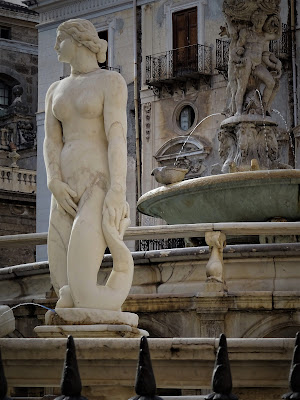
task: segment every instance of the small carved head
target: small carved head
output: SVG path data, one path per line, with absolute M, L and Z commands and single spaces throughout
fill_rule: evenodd
M 255 125 L 252 123 L 240 123 L 237 128 L 236 131 L 237 142 L 238 150 L 239 150 L 242 157 L 243 158 L 247 156 L 249 152 L 250 148 L 252 148 L 255 142 L 255 138 L 256 132 Z
M 281 24 L 279 17 L 275 15 L 272 15 L 266 20 L 264 25 L 263 26 L 263 31 L 264 31 L 271 34 L 276 34 L 279 32 L 280 26 L 280 22 Z
M 255 29 L 261 30 L 263 27 L 268 17 L 268 15 L 264 12 L 261 10 L 255 10 L 251 16 L 251 21 Z
M 236 148 L 236 144 L 235 137 L 231 132 L 229 132 L 225 129 L 220 129 L 219 134 L 218 132 L 219 148 L 219 154 L 221 158 L 221 159 L 226 160 L 230 152 L 230 150 L 232 150 Z
M 268 156 L 271 161 L 273 161 L 277 160 L 278 156 L 278 144 L 274 129 L 273 127 L 267 126 L 261 129 L 259 133 L 259 138 L 258 142 L 265 152 L 267 149 Z

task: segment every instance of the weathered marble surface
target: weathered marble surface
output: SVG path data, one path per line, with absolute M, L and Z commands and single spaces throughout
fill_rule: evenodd
M 126 183 L 127 153 L 126 140 L 127 120 L 126 113 L 127 91 L 126 83 L 120 74 L 99 68 L 97 63 L 105 61 L 107 46 L 107 42 L 99 39 L 95 28 L 89 21 L 78 19 L 64 22 L 58 27 L 55 47 L 59 61 L 71 64 L 71 75 L 66 78 L 51 85 L 46 95 L 46 109 L 44 155 L 47 173 L 48 187 L 52 193 L 52 200 L 48 244 L 48 251 L 51 279 L 59 299 L 57 303 L 57 308 L 86 308 L 119 311 L 129 292 L 131 286 L 133 273 L 133 262 L 131 254 L 123 242 L 123 235 L 130 222 L 128 205 L 126 201 Z M 97 275 L 106 247 L 109 247 L 114 260 L 114 267 L 105 285 L 97 285 Z
M 85 325 L 72 325 L 68 324 L 64 325 L 39 326 L 34 329 L 35 333 L 42 338 L 66 338 L 70 335 L 76 338 L 140 338 L 143 336 L 149 336 L 149 333 L 147 331 L 133 327 L 129 325 L 107 324 Z
M 96 309 L 72 308 L 56 308 L 54 314 L 52 311 L 48 311 L 45 316 L 45 321 L 47 325 L 54 324 L 66 325 L 68 322 L 73 325 L 82 325 L 105 324 L 103 323 L 112 324 L 120 324 L 129 325 L 133 327 L 137 327 L 138 323 L 138 317 L 136 314 L 123 312 L 100 310 Z

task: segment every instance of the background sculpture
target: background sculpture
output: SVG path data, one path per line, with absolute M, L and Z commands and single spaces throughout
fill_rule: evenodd
M 64 22 L 58 27 L 55 47 L 59 61 L 69 63 L 71 67 L 71 76 L 51 85 L 46 96 L 46 111 L 44 153 L 49 188 L 52 193 L 48 246 L 49 264 L 52 283 L 59 298 L 56 308 L 81 308 L 119 311 L 130 290 L 133 274 L 133 262 L 131 254 L 123 242 L 123 235 L 129 224 L 129 209 L 126 199 L 126 184 L 127 150 L 126 142 L 127 126 L 126 106 L 127 98 L 127 85 L 120 74 L 99 68 L 98 63 L 106 60 L 107 41 L 100 40 L 94 27 L 88 20 L 77 19 Z M 106 247 L 110 249 L 114 260 L 113 270 L 105 286 L 97 285 L 97 275 Z
M 278 159 L 278 147 L 277 143 L 278 127 L 271 117 L 271 105 L 278 91 L 282 65 L 280 60 L 270 50 L 270 41 L 279 39 L 282 32 L 280 14 L 280 0 L 223 0 L 223 11 L 225 18 L 226 26 L 221 27 L 221 36 L 228 36 L 230 40 L 229 51 L 227 97 L 228 101 L 224 112 L 227 117 L 221 124 L 221 133 L 219 134 L 220 146 L 219 150 L 220 156 L 223 161 L 222 172 L 227 172 L 231 164 L 231 171 L 241 171 L 258 169 L 292 168 L 287 165 L 281 164 Z M 231 155 L 224 157 L 225 149 L 229 142 L 233 144 L 225 152 Z

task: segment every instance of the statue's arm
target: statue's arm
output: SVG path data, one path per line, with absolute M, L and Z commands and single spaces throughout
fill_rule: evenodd
M 46 95 L 45 108 L 45 137 L 43 150 L 47 176 L 47 186 L 52 193 L 56 200 L 58 205 L 62 212 L 66 212 L 75 217 L 76 215 L 77 207 L 72 198 L 78 195 L 71 189 L 69 185 L 63 182 L 61 173 L 60 160 L 61 153 L 63 146 L 61 122 L 57 120 L 52 111 L 52 103 L 53 93 L 58 83 L 58 81 L 51 85 Z
M 127 163 L 127 116 L 126 112 L 127 98 L 127 87 L 125 81 L 121 75 L 116 73 L 111 73 L 106 80 L 106 84 L 104 94 L 104 121 L 105 131 L 108 143 L 108 159 L 110 178 L 110 186 L 105 199 L 103 213 L 107 209 L 111 217 L 111 221 L 120 233 L 120 224 L 123 218 L 127 215 L 128 211 L 126 200 L 126 185 Z
M 45 106 L 45 137 L 43 150 L 44 152 L 44 157 L 47 175 L 47 181 L 48 187 L 50 182 L 54 179 L 61 180 L 60 155 L 63 145 L 61 124 L 59 120 L 57 120 L 53 114 L 52 107 L 52 101 L 53 95 L 57 82 L 55 83 L 51 85 L 46 95 Z

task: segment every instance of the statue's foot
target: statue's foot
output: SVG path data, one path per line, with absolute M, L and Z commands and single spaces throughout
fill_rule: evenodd
M 70 288 L 68 285 L 64 285 L 59 291 L 59 300 L 57 301 L 56 308 L 72 308 L 74 307 L 74 303 L 71 294 Z

